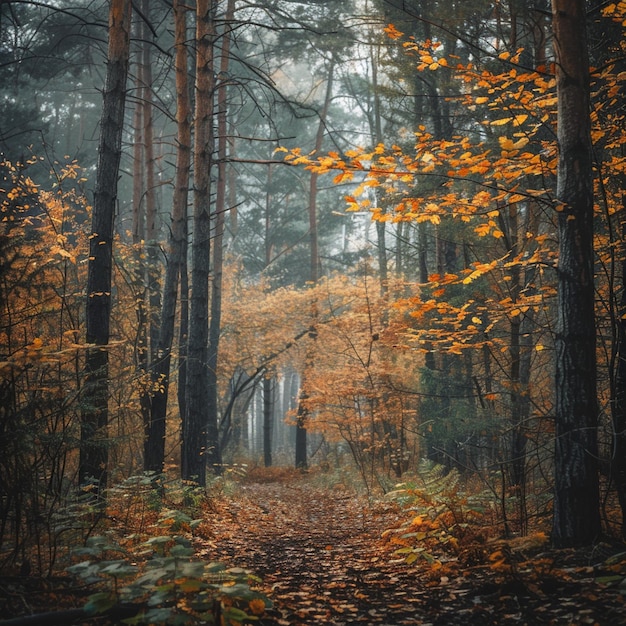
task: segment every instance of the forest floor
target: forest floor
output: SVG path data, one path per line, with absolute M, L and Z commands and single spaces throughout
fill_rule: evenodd
M 221 560 L 251 569 L 261 577 L 275 608 L 259 623 L 283 626 L 363 624 L 394 626 L 428 624 L 444 626 L 467 625 L 546 624 L 616 626 L 626 623 L 625 589 L 598 582 L 624 568 L 625 554 L 616 546 L 602 544 L 591 550 L 550 550 L 546 545 L 504 549 L 493 546 L 481 551 L 508 555 L 506 566 L 490 557 L 473 566 L 441 553 L 445 567 L 421 559 L 410 565 L 393 555 L 393 547 L 382 538 L 384 531 L 397 526 L 408 515 L 391 502 L 371 502 L 341 487 L 327 488 L 313 487 L 308 480 L 244 483 L 224 516 L 224 510 L 212 521 L 211 542 L 205 549 Z
M 260 578 L 259 589 L 274 605 L 254 623 L 260 626 L 356 625 L 387 626 L 420 625 L 452 626 L 561 625 L 626 626 L 626 545 L 603 542 L 589 549 L 552 550 L 545 539 L 522 538 L 505 541 L 488 538 L 491 532 L 471 532 L 457 544 L 425 540 L 429 551 L 407 563 L 406 554 L 396 554 L 412 514 L 389 498 L 361 496 L 343 483 L 333 484 L 332 479 L 277 469 L 251 472 L 248 477 L 208 499 L 193 539 L 195 555 L 204 562 L 220 562 L 229 567 L 249 569 Z M 88 621 L 79 609 L 90 591 L 67 577 L 48 582 L 12 577 L 0 571 L 0 622 L 10 616 L 9 624 L 120 624 L 122 617 L 93 616 Z M 131 530 L 120 520 L 118 531 L 123 536 Z M 420 543 L 423 533 L 415 533 L 411 540 Z M 37 619 L 52 610 L 43 622 Z

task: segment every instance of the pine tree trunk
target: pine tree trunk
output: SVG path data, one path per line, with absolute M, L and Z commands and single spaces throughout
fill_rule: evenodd
M 82 485 L 95 478 L 99 494 L 107 483 L 108 447 L 107 431 L 108 421 L 108 397 L 109 389 L 108 372 L 109 358 L 107 346 L 109 340 L 110 328 L 114 219 L 117 196 L 117 182 L 121 151 L 129 57 L 131 14 L 131 0 L 111 0 L 109 11 L 109 39 L 107 69 L 100 130 L 99 153 L 96 175 L 89 256 L 86 313 L 86 342 L 96 346 L 87 351 L 85 368 L 86 372 L 81 420 L 81 445 L 79 463 L 79 480 Z
M 211 0 L 198 0 L 196 4 L 196 69 L 194 159 L 194 202 L 189 336 L 187 355 L 186 413 L 183 425 L 183 438 L 182 479 L 196 481 L 203 487 L 206 483 L 207 410 L 209 406 L 208 352 L 209 285 L 211 236 L 210 198 L 211 194 L 210 174 L 212 169 L 214 144 L 213 129 L 213 110 L 214 80 L 213 71 L 214 5 Z
M 147 264 L 148 330 L 150 346 L 149 363 L 152 368 L 157 349 L 159 332 L 159 317 L 161 305 L 160 288 L 160 277 L 161 273 L 160 262 L 159 231 L 156 186 L 153 108 L 152 45 L 148 38 L 148 27 L 144 26 L 144 40 L 142 44 L 142 51 L 143 95 L 142 100 L 144 132 L 145 184 L 145 207 L 146 227 L 145 231 Z M 150 20 L 150 0 L 142 0 L 142 12 L 146 19 Z
M 234 0 L 229 0 L 224 17 L 224 31 L 221 37 L 222 44 L 219 73 L 222 78 L 217 88 L 218 166 L 218 175 L 215 205 L 215 210 L 212 217 L 213 225 L 213 275 L 211 297 L 211 309 L 208 344 L 208 390 L 209 394 L 207 436 L 207 461 L 209 469 L 216 474 L 222 474 L 222 454 L 219 429 L 218 408 L 218 366 L 221 329 L 223 266 L 223 242 L 225 221 L 227 190 L 227 146 L 228 142 L 227 115 L 227 86 L 226 81 L 230 58 L 230 47 L 232 23 L 234 15 Z
M 149 367 L 148 324 L 146 289 L 145 240 L 145 192 L 144 119 L 145 107 L 143 103 L 145 87 L 144 59 L 139 48 L 139 61 L 136 65 L 135 89 L 139 96 L 135 105 L 133 120 L 133 140 L 132 206 L 133 216 L 132 231 L 133 253 L 133 293 L 137 327 L 135 339 L 134 353 L 136 373 L 141 383 L 139 394 L 139 402 L 143 426 L 148 423 L 150 410 L 150 394 L 146 377 Z M 142 43 L 145 38 L 145 23 L 140 19 L 135 19 L 134 38 Z M 144 455 L 144 469 L 146 469 L 145 454 Z
M 145 248 L 146 262 L 144 276 L 146 281 L 145 300 L 139 304 L 145 312 L 142 321 L 146 327 L 142 334 L 148 338 L 144 358 L 144 367 L 149 376 L 150 382 L 154 383 L 155 375 L 154 370 L 158 348 L 159 328 L 160 292 L 159 280 L 160 276 L 155 171 L 152 82 L 152 68 L 151 45 L 148 39 L 148 29 L 144 20 L 150 20 L 150 7 L 149 0 L 141 0 L 142 25 L 141 34 L 141 64 L 140 68 L 141 102 L 143 128 L 145 187 L 143 195 L 145 210 L 145 242 L 139 241 L 137 245 Z M 141 403 L 144 426 L 144 470 L 159 473 L 163 472 L 165 448 L 165 422 L 152 419 L 153 410 L 152 406 L 155 385 L 146 383 L 141 393 Z
M 264 377 L 263 382 L 263 443 L 264 467 L 272 467 L 272 427 L 273 405 L 273 387 L 271 378 Z
M 555 346 L 556 355 L 555 406 L 555 491 L 552 536 L 554 544 L 559 547 L 587 545 L 596 539 L 600 531 L 597 433 L 598 413 L 596 389 L 595 318 L 594 305 L 593 194 L 592 150 L 590 132 L 590 88 L 584 0 L 552 0 L 557 87 L 559 159 L 557 181 L 559 249 L 557 319 Z
M 622 523 L 621 532 L 622 538 L 626 538 L 626 255 L 622 263 L 622 275 L 621 296 L 618 308 L 617 322 L 617 335 L 615 384 L 613 415 L 613 450 L 611 472 L 611 476 L 615 483 L 619 503 L 622 515 Z M 626 221 L 622 216 L 622 242 L 626 241 Z M 623 212 L 626 212 L 626 195 L 622 197 Z
M 309 346 L 301 382 L 302 387 L 296 420 L 295 459 L 295 467 L 301 469 L 306 469 L 308 463 L 307 458 L 307 432 L 306 425 L 308 418 L 308 411 L 306 404 L 307 395 L 306 391 L 307 377 L 307 369 L 311 367 L 312 353 L 317 334 L 314 328 L 317 318 L 317 307 L 313 304 L 312 319 L 312 330 L 309 334 L 311 346 Z M 318 174 L 313 172 L 310 177 L 308 210 L 309 218 L 310 258 L 310 284 L 317 284 L 319 277 L 319 260 L 317 218 L 317 210 Z M 335 61 L 334 56 L 329 63 L 328 75 L 325 98 L 321 112 L 316 138 L 315 148 L 316 154 L 321 150 L 325 129 L 326 120 L 332 95 Z
M 155 453 L 150 455 L 146 449 L 146 458 L 151 459 L 151 465 L 145 469 L 161 472 L 163 467 L 165 449 L 166 419 L 170 378 L 171 355 L 174 336 L 179 278 L 181 274 L 186 246 L 186 224 L 191 152 L 191 131 L 186 39 L 187 35 L 186 9 L 180 0 L 174 0 L 176 89 L 177 99 L 177 157 L 171 228 L 168 244 L 167 264 L 164 284 L 160 327 L 154 365 L 152 369 L 154 391 L 151 406 L 152 437 L 148 437 L 146 447 L 150 443 Z
M 180 421 L 180 440 L 181 466 L 184 465 L 184 455 L 186 454 L 183 443 L 184 426 L 187 413 L 187 403 L 186 399 L 187 385 L 187 357 L 189 333 L 189 291 L 188 250 L 188 243 L 189 237 L 187 223 L 187 218 L 184 222 L 184 234 L 183 238 L 179 281 L 180 279 L 180 322 L 178 342 L 178 374 L 177 397 Z

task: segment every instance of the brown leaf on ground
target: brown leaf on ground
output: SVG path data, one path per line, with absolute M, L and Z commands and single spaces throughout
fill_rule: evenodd
M 393 548 L 381 538 L 384 531 L 397 525 L 403 514 L 393 503 L 368 500 L 340 487 L 324 488 L 313 487 L 308 480 L 291 477 L 245 483 L 235 497 L 208 518 L 204 528 L 212 558 L 250 568 L 263 578 L 265 590 L 274 601 L 276 609 L 270 621 L 266 619 L 262 623 L 289 626 L 316 624 L 384 624 L 390 626 L 429 624 L 440 626 L 528 624 L 619 626 L 626 623 L 626 608 L 620 589 L 599 583 L 604 561 L 598 561 L 599 553 L 584 555 L 579 551 L 549 553 L 529 541 L 514 543 L 511 549 L 495 544 L 492 550 L 500 549 L 512 561 L 509 567 L 495 568 L 488 562 L 470 568 L 447 556 L 443 568 L 434 569 L 423 561 L 409 565 L 393 557 Z

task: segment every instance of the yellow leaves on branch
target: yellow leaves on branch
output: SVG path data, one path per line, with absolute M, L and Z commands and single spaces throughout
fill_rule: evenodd
M 346 169 L 342 171 L 334 177 L 333 181 L 335 184 L 339 184 L 352 181 L 354 177 L 354 171 Z
M 603 16 L 611 19 L 619 23 L 623 26 L 626 26 L 626 1 L 620 0 L 619 2 L 611 3 L 604 7 L 601 11 Z
M 556 103 L 553 78 L 544 68 L 528 71 L 515 67 L 523 50 L 501 52 L 498 57 L 509 64 L 505 71 L 498 73 L 456 63 L 453 68 L 442 54 L 443 46 L 439 41 L 408 38 L 402 42 L 403 49 L 419 58 L 418 70 L 425 71 L 447 66 L 455 78 L 468 84 L 461 99 L 470 110 L 483 105 L 490 112 L 483 121 L 476 119 L 476 136 L 487 137 L 489 143 L 472 141 L 470 134 L 437 141 L 422 125 L 415 133 L 415 142 L 412 151 L 400 146 L 379 144 L 369 150 L 356 147 L 341 154 L 333 152 L 323 155 L 303 154 L 300 149 L 285 151 L 285 161 L 293 165 L 301 165 L 318 174 L 334 173 L 335 184 L 355 183 L 355 188 L 345 196 L 347 211 L 370 211 L 374 220 L 439 224 L 445 214 L 469 222 L 491 204 L 505 205 L 537 198 L 549 193 L 545 188 L 546 177 L 554 174 L 557 162 L 554 143 L 540 142 L 535 138 L 539 130 L 555 123 Z M 473 227 L 477 235 L 502 238 L 504 234 L 497 220 L 490 216 Z M 425 197 L 417 194 L 418 179 L 425 176 L 438 176 L 448 181 Z M 390 23 L 383 31 L 394 41 L 406 36 Z M 466 181 L 484 188 L 471 196 Z M 372 206 L 373 194 L 369 192 L 374 186 L 381 189 L 375 195 L 377 206 Z M 441 187 L 450 188 L 459 180 L 458 191 L 443 191 Z M 524 190 L 516 190 L 522 179 L 526 184 Z M 532 179 L 537 180 L 537 187 L 533 187 Z M 493 148 L 496 139 L 500 149 Z
M 474 263 L 474 270 L 469 273 L 462 281 L 463 284 L 468 284 L 480 277 L 486 273 L 491 271 L 498 265 L 498 260 L 495 260 L 489 263 Z
M 87 202 L 76 185 L 82 182 L 81 170 L 74 161 L 62 167 L 55 163 L 53 190 L 44 190 L 28 176 L 23 166 L 19 167 L 4 161 L 0 166 L 2 181 L 0 192 L 0 234 L 6 237 L 6 253 L 10 253 L 3 277 L 8 296 L 4 313 L 3 327 L 11 329 L 11 336 L 0 334 L 0 341 L 5 348 L 1 370 L 18 377 L 32 368 L 37 368 L 36 379 L 46 381 L 53 370 L 57 373 L 67 366 L 68 372 L 78 355 L 78 331 L 73 327 L 81 317 L 76 313 L 83 305 L 83 294 L 79 286 L 86 284 L 86 266 L 77 261 L 86 254 L 87 244 L 84 229 L 76 220 L 90 211 Z M 38 158 L 33 158 L 27 165 L 40 162 Z
M 395 40 L 401 38 L 404 34 L 404 33 L 400 31 L 392 24 L 387 24 L 389 25 L 382 30 L 387 34 L 387 36 L 390 38 Z
M 492 126 L 500 126 L 511 123 L 514 126 L 521 126 L 528 118 L 528 114 L 521 114 L 491 121 L 488 123 Z
M 334 178 L 335 183 L 356 183 L 357 174 L 361 180 L 351 192 L 345 196 L 347 211 L 370 211 L 374 220 L 395 222 L 410 221 L 438 225 L 445 214 L 467 223 L 497 202 L 503 206 L 543 195 L 547 190 L 528 188 L 518 191 L 515 182 L 522 176 L 538 176 L 541 184 L 545 175 L 556 163 L 556 155 L 546 151 L 538 155 L 524 150 L 532 140 L 524 133 L 514 133 L 512 137 L 502 136 L 498 138 L 501 150 L 497 158 L 481 144 L 472 145 L 469 139 L 461 137 L 446 141 L 436 141 L 423 129 L 416 133 L 415 151 L 411 155 L 395 145 L 388 149 L 380 143 L 370 153 L 360 149 L 353 149 L 340 156 L 336 151 L 315 159 L 310 156 L 303 157 L 298 149 L 288 152 L 285 157 L 286 162 L 304 165 L 313 172 L 326 173 L 332 170 L 338 171 Z M 435 190 L 430 197 L 413 197 L 418 178 L 432 173 L 454 180 L 471 178 L 484 188 L 469 196 L 466 187 L 443 193 L 441 188 Z M 480 236 L 504 237 L 496 219 L 497 212 L 475 227 L 475 232 Z M 391 200 L 386 209 L 371 204 L 373 196 L 368 190 L 380 187 L 383 193 L 376 193 L 376 202 L 384 201 L 386 193 Z
M 419 58 L 419 62 L 416 67 L 418 71 L 424 71 L 426 70 L 435 71 L 442 67 L 448 67 L 448 61 L 445 57 L 438 55 L 438 51 L 443 47 L 441 43 L 437 41 L 428 39 L 422 42 L 416 42 L 412 37 L 402 44 L 405 50 L 413 54 Z M 391 24 L 382 30 L 391 38 L 395 40 L 402 38 L 405 35 Z
M 502 60 L 507 60 L 516 65 L 519 64 L 520 56 L 524 50 L 523 48 L 518 48 L 514 56 L 510 51 L 504 51 L 499 54 L 498 58 Z
M 493 329 L 502 325 L 508 327 L 512 319 L 517 318 L 532 311 L 535 316 L 545 305 L 545 297 L 551 297 L 549 293 L 525 296 L 515 303 L 509 296 L 500 300 L 489 298 L 482 302 L 469 298 L 461 304 L 455 304 L 439 298 L 445 297 L 445 290 L 448 285 L 468 284 L 467 278 L 471 282 L 499 270 L 498 266 L 491 264 L 475 264 L 469 274 L 463 278 L 457 275 L 431 276 L 432 282 L 428 284 L 432 289 L 433 298 L 423 299 L 418 295 L 397 302 L 395 306 L 415 321 L 413 326 L 407 328 L 407 342 L 418 352 L 422 351 L 424 344 L 428 344 L 429 349 L 452 354 L 461 354 L 466 350 L 474 350 L 487 346 L 496 351 L 507 353 L 510 347 L 507 341 L 502 339 L 497 332 L 492 334 Z M 537 344 L 534 352 L 539 353 L 545 349 L 544 344 Z M 495 275 L 490 278 L 492 283 L 498 281 Z M 443 286 L 439 289 L 433 288 L 438 284 Z
M 519 151 L 529 143 L 529 138 L 523 134 L 522 137 L 516 141 L 504 136 L 499 137 L 498 140 L 502 149 L 501 156 L 504 158 L 511 158 L 516 157 L 519 153 Z
M 475 227 L 474 230 L 478 236 L 483 237 L 491 234 L 496 239 L 502 238 L 504 234 L 497 224 L 494 219 L 488 219 L 487 222 L 481 224 Z

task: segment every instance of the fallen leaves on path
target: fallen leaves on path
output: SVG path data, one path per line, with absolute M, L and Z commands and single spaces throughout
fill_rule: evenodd
M 397 626 L 406 624 L 447 626 L 475 624 L 481 626 L 515 624 L 541 625 L 545 624 L 617 626 L 626 623 L 626 608 L 619 588 L 598 584 L 599 575 L 616 571 L 603 563 L 601 554 L 583 556 L 576 551 L 528 556 L 520 553 L 513 557 L 517 566 L 504 575 L 485 564 L 472 567 L 463 566 L 449 557 L 445 567 L 435 574 L 424 561 L 408 566 L 393 556 L 393 547 L 382 539 L 383 531 L 399 524 L 404 513 L 392 502 L 368 500 L 342 488 L 316 488 L 304 479 L 293 479 L 288 482 L 244 483 L 235 497 L 208 516 L 203 529 L 204 545 L 199 547 L 213 560 L 220 560 L 251 569 L 262 577 L 268 594 L 274 600 L 275 612 L 258 623 L 282 626 L 363 624 Z M 537 559 L 537 572 L 532 566 Z

